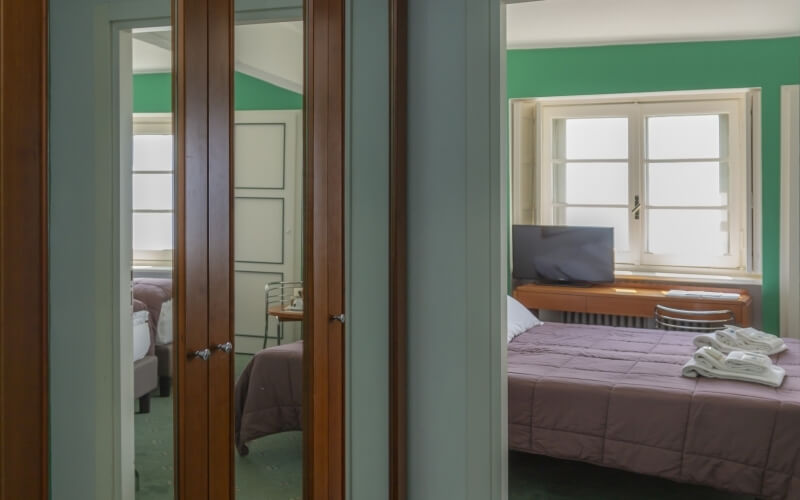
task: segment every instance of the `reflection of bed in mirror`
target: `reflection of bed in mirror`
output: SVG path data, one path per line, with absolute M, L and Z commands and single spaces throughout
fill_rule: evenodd
M 281 432 L 301 429 L 302 409 L 302 379 L 303 341 L 265 348 L 254 355 L 245 368 L 236 383 L 234 397 L 235 421 L 235 444 L 240 455 L 245 456 L 249 451 L 246 443 L 257 438 Z
M 789 350 L 773 357 L 774 363 L 784 368 L 788 375 L 780 389 L 750 383 L 702 378 L 681 378 L 681 368 L 696 350 L 692 340 L 696 333 L 554 323 L 546 323 L 527 330 L 508 344 L 508 395 L 509 449 L 590 463 L 770 499 L 800 498 L 800 409 L 800 341 L 785 339 Z
M 172 303 L 172 280 L 165 278 L 135 278 L 133 282 L 133 301 L 134 314 L 138 311 L 147 311 L 150 334 L 150 345 L 147 355 L 156 357 L 157 375 L 157 385 L 160 396 L 165 397 L 169 396 L 171 391 L 173 367 L 173 346 Z

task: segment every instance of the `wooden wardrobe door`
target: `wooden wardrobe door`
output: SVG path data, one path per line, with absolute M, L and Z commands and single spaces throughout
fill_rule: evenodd
M 323 499 L 339 499 L 345 497 L 344 442 L 345 355 L 344 348 L 345 324 L 334 317 L 344 313 L 344 144 L 345 139 L 344 54 L 345 10 L 344 0 L 305 0 L 305 42 L 306 62 L 305 85 L 305 175 L 304 246 L 305 332 L 303 421 L 304 435 L 304 498 Z
M 218 446 L 212 434 L 219 431 L 211 427 L 211 407 L 216 394 L 211 394 L 210 365 L 219 363 L 219 354 L 213 350 L 209 333 L 212 324 L 210 274 L 211 237 L 209 215 L 210 192 L 209 181 L 211 157 L 218 154 L 211 143 L 219 140 L 219 131 L 211 133 L 212 111 L 218 112 L 220 106 L 212 103 L 212 75 L 210 29 L 212 5 L 229 3 L 216 0 L 176 0 L 176 73 L 175 101 L 177 162 L 176 231 L 176 249 L 175 268 L 177 313 L 177 386 L 175 407 L 176 423 L 176 475 L 178 498 L 196 500 L 228 497 L 212 495 L 211 446 Z
M 209 23 L 208 28 L 208 85 L 209 97 L 208 120 L 209 144 L 209 256 L 208 265 L 210 291 L 209 300 L 209 345 L 213 353 L 209 362 L 209 442 L 210 459 L 208 472 L 210 496 L 214 499 L 234 498 L 233 392 L 234 350 L 227 352 L 218 346 L 233 345 L 233 265 L 232 198 L 233 56 L 233 0 L 208 0 Z

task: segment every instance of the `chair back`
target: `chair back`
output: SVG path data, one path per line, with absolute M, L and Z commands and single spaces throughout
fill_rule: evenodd
M 658 304 L 655 309 L 655 322 L 658 329 L 698 332 L 711 332 L 722 329 L 727 325 L 735 324 L 735 317 L 732 311 L 728 310 L 696 311 L 698 310 L 685 310 L 668 307 Z
M 280 305 L 282 309 L 287 307 L 291 304 L 294 297 L 294 290 L 303 287 L 303 283 L 300 281 L 291 281 L 289 282 L 271 282 L 266 284 L 265 291 L 267 310 L 274 306 Z

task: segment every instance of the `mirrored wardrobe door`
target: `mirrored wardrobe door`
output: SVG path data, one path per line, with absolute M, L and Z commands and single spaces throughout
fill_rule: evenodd
M 302 268 L 303 252 L 303 119 L 304 35 L 301 0 L 289 8 L 274 8 L 274 2 L 237 0 L 235 7 L 233 86 L 233 253 L 231 257 L 234 286 L 234 320 L 235 342 L 233 426 L 236 499 L 256 499 L 285 500 L 303 498 L 303 437 L 302 433 L 304 305 Z

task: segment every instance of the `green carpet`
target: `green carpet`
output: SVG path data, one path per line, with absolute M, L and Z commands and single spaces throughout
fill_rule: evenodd
M 509 458 L 509 500 L 566 500 L 570 499 L 615 500 L 751 500 L 753 498 L 722 492 L 709 488 L 676 483 L 672 481 L 576 462 L 572 462 L 518 452 L 511 452 Z
M 247 457 L 241 457 L 235 452 L 236 484 L 236 498 L 240 500 L 300 500 L 302 496 L 302 432 L 287 432 L 257 439 L 249 444 L 250 452 Z M 174 490 L 172 398 L 162 398 L 153 396 L 151 400 L 151 410 L 149 414 L 135 414 L 135 444 L 136 448 L 135 463 L 139 476 L 139 489 L 136 494 L 136 500 L 174 500 Z M 235 373 L 237 378 L 252 356 L 237 354 L 235 360 Z
M 671 481 L 585 464 L 520 453 L 512 452 L 509 458 L 509 500 L 566 500 L 570 499 L 603 500 L 737 500 L 747 498 L 702 487 L 679 484 Z M 301 499 L 302 467 L 302 432 L 288 432 L 258 439 L 250 443 L 250 453 L 246 458 L 235 454 L 236 476 L 236 496 L 238 500 L 297 500 Z M 140 476 L 137 500 L 173 500 L 172 399 L 153 397 L 149 414 L 135 415 L 136 435 L 136 467 Z M 247 355 L 236 355 L 236 376 L 240 373 L 251 357 Z

